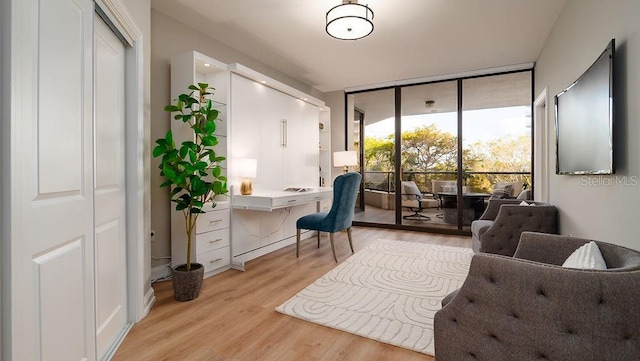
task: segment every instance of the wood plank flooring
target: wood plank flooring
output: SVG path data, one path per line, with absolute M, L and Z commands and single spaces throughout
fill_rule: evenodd
M 163 360 L 199 361 L 274 360 L 331 360 L 367 361 L 380 360 L 409 361 L 427 360 L 434 361 L 433 357 L 300 320 L 275 312 L 274 308 L 335 267 L 327 234 L 323 234 L 320 249 L 316 248 L 316 237 L 302 241 L 299 258 L 295 258 L 295 244 L 247 263 L 246 272 L 230 270 L 205 280 L 199 298 L 189 302 L 178 302 L 173 299 L 171 281 L 160 282 L 153 285 L 157 299 L 148 316 L 134 326 L 113 358 L 114 361 Z M 359 227 L 353 227 L 354 248 L 356 252 L 375 239 L 392 239 L 453 246 L 470 247 L 470 237 L 442 235 Z M 339 263 L 351 255 L 345 231 L 335 236 Z

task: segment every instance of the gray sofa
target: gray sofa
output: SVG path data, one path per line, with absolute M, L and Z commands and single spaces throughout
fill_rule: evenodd
M 608 268 L 602 271 L 570 269 L 560 266 L 572 252 L 591 240 L 555 235 L 524 232 L 514 257 L 480 253 L 472 258 L 469 274 L 461 288 L 443 300 L 443 308 L 436 313 L 434 321 L 435 352 L 437 361 L 485 360 L 489 361 L 558 360 L 567 361 L 640 360 L 640 252 L 612 244 L 596 241 Z
M 521 232 L 530 231 L 546 233 L 557 233 L 557 211 L 556 207 L 547 203 L 527 201 L 536 205 L 534 206 L 519 206 L 522 200 L 514 199 L 490 199 L 486 209 L 480 218 L 471 224 L 472 240 L 472 248 L 475 253 L 482 252 L 512 256 L 517 248 Z

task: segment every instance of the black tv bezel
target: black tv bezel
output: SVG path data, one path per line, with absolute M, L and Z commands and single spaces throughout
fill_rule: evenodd
M 611 175 L 615 173 L 614 138 L 615 109 L 614 104 L 614 84 L 615 50 L 615 39 L 611 39 L 605 48 L 587 70 L 575 81 L 568 87 L 554 97 L 555 113 L 556 145 L 556 174 L 561 175 Z M 588 170 L 582 170 L 560 171 L 560 154 L 559 150 L 560 136 L 558 110 L 558 98 L 564 94 L 586 77 L 592 70 L 605 56 L 609 58 L 609 124 L 610 144 L 609 169 L 597 170 L 598 169 Z

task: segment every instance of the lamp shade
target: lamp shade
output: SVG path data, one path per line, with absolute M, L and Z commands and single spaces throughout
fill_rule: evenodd
M 334 167 L 353 166 L 358 164 L 357 155 L 356 151 L 340 151 L 333 153 L 333 161 Z
M 237 168 L 237 173 L 239 177 L 248 178 L 256 178 L 257 170 L 257 159 L 243 158 L 241 159 L 237 159 L 235 163 Z
M 344 0 L 343 4 L 335 6 L 326 13 L 326 32 L 332 37 L 343 40 L 356 40 L 368 36 L 373 30 L 374 26 L 372 20 L 374 15 L 372 10 L 368 6 L 359 4 L 358 5 L 357 0 Z

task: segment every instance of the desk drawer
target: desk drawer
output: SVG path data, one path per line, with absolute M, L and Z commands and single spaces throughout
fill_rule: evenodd
M 205 274 L 216 269 L 228 266 L 230 263 L 230 249 L 228 246 L 219 249 L 197 255 L 197 262 L 203 264 Z
M 208 232 L 224 228 L 228 228 L 230 223 L 229 214 L 229 209 L 223 209 L 221 210 L 216 210 L 205 213 L 200 214 L 196 222 L 196 233 L 199 234 Z
M 229 228 L 222 229 L 204 233 L 200 233 L 196 235 L 196 248 L 198 254 L 204 253 L 230 245 Z
M 298 193 L 294 193 L 293 195 L 285 197 L 281 197 L 273 199 L 272 204 L 274 208 L 290 206 L 294 206 L 300 204 L 316 201 L 321 199 L 321 196 L 316 193 L 307 193 L 302 192 Z

